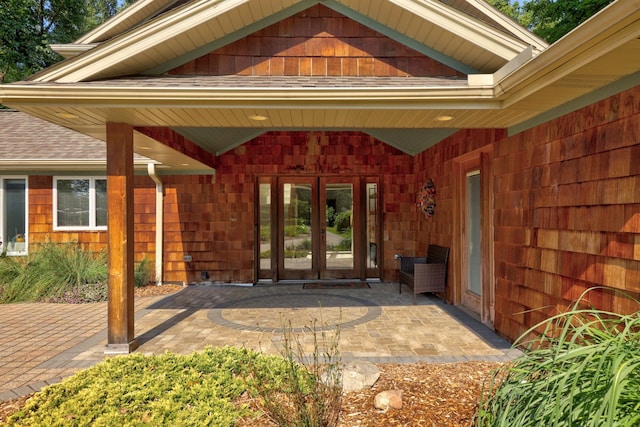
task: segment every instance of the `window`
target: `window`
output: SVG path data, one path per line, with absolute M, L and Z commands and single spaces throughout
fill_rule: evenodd
M 54 183 L 54 228 L 58 230 L 99 229 L 106 229 L 107 223 L 107 208 L 106 179 L 90 178 L 55 178 Z
M 27 223 L 28 212 L 27 195 L 27 179 L 23 177 L 4 177 L 0 179 L 0 221 L 1 225 L 0 234 L 0 239 L 2 247 L 2 251 L 9 255 L 25 255 L 27 252 Z

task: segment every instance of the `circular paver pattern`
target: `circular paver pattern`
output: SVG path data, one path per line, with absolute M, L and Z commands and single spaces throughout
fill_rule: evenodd
M 265 332 L 301 332 L 307 330 L 323 331 L 348 328 L 371 321 L 381 314 L 382 308 L 374 302 L 348 295 L 324 293 L 303 292 L 305 293 L 287 293 L 256 296 L 232 301 L 213 309 L 208 312 L 208 318 L 217 324 L 234 329 Z M 350 310 L 341 310 L 348 307 Z

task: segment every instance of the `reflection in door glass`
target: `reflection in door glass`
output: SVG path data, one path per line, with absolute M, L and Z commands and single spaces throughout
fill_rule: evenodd
M 285 183 L 283 190 L 284 207 L 283 211 L 284 225 L 284 269 L 302 269 L 309 270 L 312 266 L 312 240 L 311 229 L 312 207 L 312 192 L 310 184 L 291 184 Z
M 367 211 L 367 241 L 368 245 L 367 262 L 367 268 L 372 269 L 377 268 L 378 262 L 378 255 L 377 228 L 377 183 L 366 183 L 367 203 L 366 207 Z
M 467 174 L 467 221 L 468 243 L 468 290 L 477 295 L 481 295 L 481 285 L 482 281 L 481 272 L 481 227 L 480 214 L 481 210 L 480 189 L 480 176 L 479 172 Z
M 5 249 L 9 253 L 24 253 L 26 250 L 26 179 L 4 179 L 4 211 L 2 212 L 4 220 Z
M 326 242 L 326 269 L 353 269 L 354 261 L 352 235 L 353 209 L 353 185 L 350 183 L 327 183 L 326 188 L 325 201 L 326 223 L 320 226 L 325 230 Z
M 260 260 L 260 270 L 271 270 L 271 204 L 271 183 L 261 183 L 259 186 L 259 218 Z

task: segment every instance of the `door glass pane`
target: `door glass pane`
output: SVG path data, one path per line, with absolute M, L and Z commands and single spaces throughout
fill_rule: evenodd
M 468 248 L 468 290 L 473 293 L 479 295 L 481 294 L 481 284 L 482 280 L 481 273 L 481 226 L 480 215 L 481 211 L 480 188 L 480 176 L 479 172 L 473 172 L 467 175 L 466 189 L 467 195 L 467 218 Z
M 350 183 L 327 183 L 326 188 L 325 200 L 326 224 L 325 230 L 326 242 L 326 269 L 353 269 L 354 262 L 352 236 L 353 210 L 353 185 Z
M 261 183 L 259 186 L 259 221 L 260 269 L 263 270 L 271 270 L 271 238 L 272 234 L 271 225 L 271 183 Z
M 377 183 L 366 183 L 367 203 L 366 207 L 367 211 L 367 241 L 368 245 L 367 262 L 367 268 L 372 269 L 377 268 L 378 262 L 378 254 L 379 246 L 377 240 Z
M 8 252 L 24 252 L 26 248 L 26 181 L 23 179 L 6 179 L 4 182 L 4 204 L 5 234 L 7 241 L 7 246 L 6 248 Z
M 311 184 L 302 183 L 304 184 L 285 183 L 283 186 L 283 191 L 284 247 L 284 269 L 310 270 L 312 267 L 312 238 L 311 229 L 312 207 L 312 191 Z

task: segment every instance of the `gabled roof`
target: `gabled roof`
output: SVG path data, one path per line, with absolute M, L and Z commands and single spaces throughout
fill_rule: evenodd
M 85 43 L 99 41 L 115 28 L 126 30 L 85 52 L 33 76 L 29 81 L 0 86 L 0 102 L 103 140 L 106 121 L 123 121 L 139 127 L 171 127 L 213 153 L 223 152 L 259 133 L 271 130 L 353 129 L 367 132 L 408 153 L 416 154 L 457 129 L 490 127 L 520 130 L 540 120 L 572 110 L 640 83 L 640 0 L 616 1 L 554 45 L 536 49 L 517 26 L 478 0 L 397 0 L 324 0 L 321 5 L 468 76 L 464 79 L 408 76 L 403 78 L 287 76 L 265 78 L 239 75 L 203 76 L 177 76 L 164 73 L 278 23 L 319 3 L 311 0 L 193 0 L 172 9 L 167 3 L 134 19 L 130 26 L 120 17 L 102 27 L 93 36 L 83 39 Z M 137 5 L 152 7 L 152 0 L 141 0 Z M 254 121 L 254 116 L 262 116 L 268 120 Z
M 373 2 L 369 0 L 282 0 L 273 1 L 257 0 L 193 0 L 181 6 L 142 22 L 134 23 L 145 15 L 141 14 L 131 22 L 132 27 L 83 53 L 33 76 L 30 80 L 40 81 L 77 82 L 140 74 L 160 74 L 175 66 L 176 61 L 186 62 L 209 50 L 222 46 L 319 3 L 438 59 L 449 60 L 467 73 L 478 72 L 494 72 L 516 56 L 531 44 L 532 37 L 523 40 L 436 0 L 381 0 Z M 142 0 L 131 7 L 149 9 L 149 13 L 157 13 L 155 6 L 166 5 L 166 0 Z M 106 31 L 111 24 L 122 30 L 130 13 L 128 8 L 118 18 L 102 27 Z M 546 47 L 543 41 L 537 40 L 536 50 Z M 83 39 L 82 43 L 95 42 L 95 37 Z M 100 38 L 108 37 L 104 32 Z M 163 67 L 164 62 L 172 65 Z
M 106 165 L 106 147 L 105 142 L 75 131 L 15 110 L 0 109 L 0 170 L 34 174 L 39 171 L 80 172 L 104 172 Z M 167 165 L 138 154 L 134 154 L 134 165 L 136 169 L 146 170 L 148 164 L 153 162 L 160 171 L 169 169 L 171 165 Z M 192 160 L 174 150 L 171 156 L 176 156 L 173 161 L 187 162 Z M 181 167 L 171 167 L 172 172 L 195 169 L 193 162 L 191 168 Z

